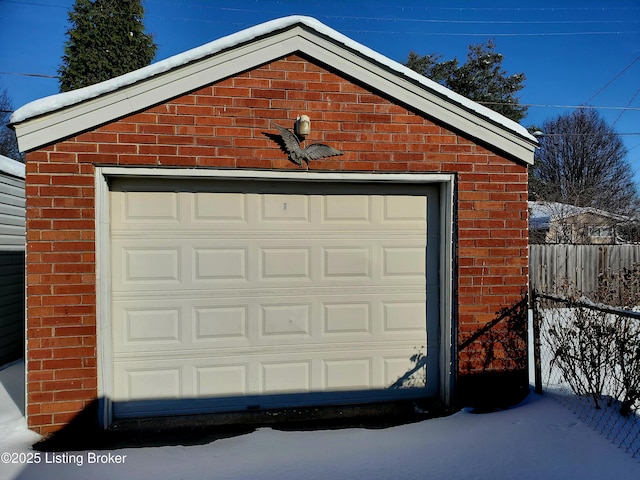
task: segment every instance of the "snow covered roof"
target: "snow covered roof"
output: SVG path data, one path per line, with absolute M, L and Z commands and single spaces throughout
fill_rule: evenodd
M 599 209 L 591 207 L 582 207 L 556 202 L 528 201 L 529 217 L 529 224 L 531 228 L 542 229 L 547 229 L 553 221 L 564 219 L 583 214 L 588 214 L 595 215 L 611 219 L 617 222 L 630 221 L 629 217 L 618 215 Z
M 127 114 L 133 113 L 190 90 L 294 52 L 301 52 L 319 60 L 424 112 L 521 160 L 532 163 L 537 140 L 521 125 L 436 83 L 400 64 L 341 34 L 313 18 L 304 16 L 289 16 L 260 24 L 126 74 L 88 87 L 43 98 L 27 104 L 14 112 L 10 120 L 17 133 L 20 147 L 23 151 L 31 150 Z M 83 104 L 86 108 L 75 108 Z
M 0 155 L 0 172 L 16 177 L 24 179 L 25 177 L 25 165 L 22 163 L 2 155 Z

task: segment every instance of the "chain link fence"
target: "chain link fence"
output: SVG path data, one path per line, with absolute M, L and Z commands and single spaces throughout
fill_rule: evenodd
M 628 311 L 595 304 L 584 298 L 578 300 L 534 292 L 532 296 L 535 387 L 536 391 L 553 397 L 575 413 L 581 420 L 637 459 L 640 459 L 640 312 Z

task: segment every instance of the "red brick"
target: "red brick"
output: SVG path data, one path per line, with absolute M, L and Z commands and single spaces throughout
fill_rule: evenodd
M 116 154 L 137 154 L 138 150 L 138 146 L 133 144 L 116 143 L 118 144 L 99 144 L 99 153 Z
M 233 85 L 237 87 L 255 87 L 264 88 L 269 87 L 270 83 L 269 79 L 248 78 L 240 77 L 235 77 L 233 80 Z
M 160 156 L 158 160 L 158 164 L 164 166 L 196 166 L 196 157 L 192 156 L 176 156 L 172 157 L 168 156 Z
M 58 391 L 54 392 L 54 400 L 57 401 L 82 400 L 91 400 L 95 398 L 96 394 L 94 388 L 89 390 L 76 390 Z
M 400 133 L 407 133 L 408 129 L 406 124 L 398 123 L 391 124 L 380 124 L 374 125 L 374 131 L 377 132 Z
M 55 175 L 51 177 L 51 185 L 64 185 L 68 186 L 87 185 L 94 185 L 94 180 L 93 176 L 83 175 Z
M 44 163 L 39 165 L 38 170 L 39 173 L 45 173 L 76 174 L 80 172 L 80 165 L 73 163 L 74 164 L 62 163 Z M 97 145 L 94 145 L 95 149 L 93 150 L 97 150 Z
M 248 88 L 235 87 L 215 86 L 214 89 L 214 97 L 241 97 L 246 98 L 251 96 L 252 89 Z
M 137 130 L 138 124 L 134 123 L 117 122 L 115 123 L 110 123 L 99 128 L 103 132 L 134 132 Z
M 70 369 L 79 368 L 83 368 L 82 359 L 78 358 L 72 359 L 59 359 L 43 360 L 42 363 L 44 369 L 51 370 L 70 368 Z
M 94 132 L 88 132 L 76 137 L 85 143 L 93 143 L 97 144 L 110 143 L 118 143 L 118 136 L 116 133 Z
M 176 127 L 173 125 L 144 124 L 137 124 L 137 128 L 138 129 L 134 130 L 140 134 L 150 134 L 173 135 L 176 133 Z
M 29 350 L 34 356 L 27 361 L 30 383 L 28 412 L 31 427 L 43 433 L 56 430 L 96 396 L 96 282 L 94 165 L 159 165 L 171 167 L 242 168 L 337 171 L 458 172 L 457 214 L 459 269 L 455 276 L 461 305 L 458 320 L 461 340 L 477 330 L 477 326 L 492 320 L 499 309 L 518 300 L 527 281 L 527 168 L 516 164 L 376 94 L 296 55 L 292 55 L 155 107 L 27 155 L 27 230 L 29 263 L 27 267 Z M 297 115 L 312 112 L 312 135 L 307 142 L 325 142 L 344 151 L 344 155 L 312 162 L 308 167 L 296 167 L 264 132 L 275 133 L 272 120 L 291 128 Z M 477 366 L 480 344 L 470 346 L 461 359 Z
M 29 416 L 29 427 L 33 427 L 39 425 L 47 425 L 51 424 L 53 420 L 53 416 L 49 414 L 41 414 L 39 415 L 35 415 Z M 38 430 L 38 433 L 43 433 L 43 430 Z
M 155 165 L 159 162 L 157 156 L 153 155 L 119 155 L 117 163 L 121 165 Z
M 91 347 L 69 347 L 67 348 L 57 348 L 53 353 L 53 358 L 57 358 L 61 359 L 66 358 L 80 358 L 88 356 L 95 356 L 95 348 Z

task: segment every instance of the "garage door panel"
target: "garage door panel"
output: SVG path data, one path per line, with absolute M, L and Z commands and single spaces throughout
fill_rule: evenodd
M 322 278 L 326 282 L 352 280 L 372 280 L 372 254 L 370 248 L 360 247 L 334 246 L 336 247 L 324 247 L 322 250 L 323 265 Z
M 281 304 L 263 305 L 260 312 L 260 322 L 261 328 L 260 335 L 263 337 L 296 337 L 296 339 L 302 340 L 312 336 L 311 327 L 311 311 L 312 307 L 310 303 L 291 303 L 287 304 Z
M 184 257 L 182 248 L 176 241 L 160 241 L 151 246 L 148 241 L 138 240 L 113 240 L 111 250 L 113 271 L 112 280 L 112 287 L 114 291 L 135 290 L 146 287 L 153 290 L 160 288 L 176 288 L 184 279 L 182 261 Z
M 312 250 L 311 246 L 304 247 L 292 246 L 287 247 L 282 246 L 268 248 L 258 247 L 259 251 L 260 263 L 259 279 L 263 281 L 280 280 L 289 280 L 293 282 L 298 282 L 302 280 L 311 280 L 312 264 L 311 266 Z
M 383 324 L 384 332 L 394 334 L 402 332 L 415 334 L 424 331 L 425 305 L 424 300 L 420 301 L 406 301 L 400 302 L 396 301 L 386 302 L 383 301 Z
M 112 322 L 113 352 L 116 357 L 123 352 L 150 351 L 156 351 L 162 349 L 179 349 L 183 348 L 188 331 L 185 327 L 185 312 L 182 303 L 175 301 L 133 302 L 117 302 L 112 305 Z
M 380 340 L 393 342 L 418 338 L 426 340 L 425 324 L 426 312 L 424 293 L 380 292 L 367 296 L 359 295 L 355 292 L 336 295 L 320 295 L 316 292 L 294 302 L 290 296 L 283 295 L 228 298 L 215 298 L 215 294 L 166 300 L 167 294 L 113 302 L 113 321 L 114 353 L 152 351 L 161 347 L 163 352 L 208 348 L 239 348 L 295 344 L 357 344 Z
M 182 369 L 174 367 L 164 368 L 143 367 L 139 368 L 128 368 L 122 372 L 123 384 L 123 396 L 128 399 L 135 400 L 154 398 L 160 399 L 173 398 L 183 398 L 182 379 Z
M 393 389 L 400 390 L 405 389 L 424 388 L 427 384 L 427 371 L 425 367 L 425 358 L 420 355 L 426 350 L 422 347 L 416 349 L 414 354 L 408 357 L 406 355 L 396 356 L 389 355 L 384 358 L 385 383 L 389 389 Z
M 179 204 L 180 196 L 167 192 L 124 192 L 113 200 L 113 211 L 119 215 L 119 222 L 122 226 L 135 225 L 142 223 L 151 223 L 157 225 L 174 225 L 180 222 L 179 214 L 180 210 Z
M 180 367 L 176 367 L 176 359 L 164 357 L 115 363 L 116 376 L 121 383 L 113 400 L 119 401 L 175 398 L 188 399 L 209 396 L 237 395 L 241 396 L 280 393 L 305 393 L 339 391 L 361 391 L 364 399 L 367 390 L 417 390 L 417 395 L 424 395 L 426 372 L 424 365 L 424 347 L 415 346 L 412 350 L 407 347 L 377 350 L 367 349 L 353 350 L 341 349 L 329 354 L 325 351 L 288 352 L 276 351 L 255 353 L 250 355 L 229 355 L 221 359 L 213 359 L 205 354 L 181 359 Z M 248 406 L 240 401 L 240 409 Z
M 425 274 L 425 246 L 389 246 L 387 245 L 382 247 L 383 251 L 383 263 L 382 276 L 385 277 L 417 277 L 424 280 Z
M 248 203 L 245 196 L 229 193 L 207 193 L 203 192 L 191 195 L 192 201 L 192 206 L 190 219 L 193 224 L 205 224 L 206 227 L 212 223 L 216 224 L 220 223 L 225 224 L 246 224 L 248 221 Z
M 365 390 L 371 389 L 374 383 L 373 376 L 373 358 L 353 358 L 351 359 L 344 359 L 322 360 L 323 372 L 323 390 L 331 391 L 360 389 Z
M 322 223 L 326 225 L 337 224 L 347 224 L 351 229 L 354 224 L 369 224 L 374 223 L 372 216 L 372 205 L 373 197 L 368 196 L 342 195 L 321 196 L 322 206 Z
M 344 301 L 342 302 L 322 302 L 322 315 L 323 335 L 331 337 L 340 336 L 356 336 L 361 339 L 362 334 L 373 335 L 373 331 L 372 302 L 362 302 Z
M 174 308 L 170 307 L 163 309 L 155 308 L 147 310 L 135 309 L 125 311 L 125 338 L 123 343 L 127 344 L 152 343 L 155 345 L 164 344 L 177 344 L 181 342 L 181 313 L 180 308 Z
M 276 362 L 265 362 L 261 363 L 261 383 L 259 392 L 267 394 L 291 392 L 292 393 L 303 393 L 311 391 L 311 361 L 278 361 Z
M 248 197 L 259 206 L 259 222 L 269 224 L 275 222 L 281 226 L 288 224 L 311 224 L 310 198 L 306 195 L 278 195 L 272 194 Z
M 427 194 L 337 193 L 341 186 L 336 185 L 323 194 L 238 192 L 209 192 L 186 187 L 185 191 L 137 192 L 112 191 L 111 209 L 113 397 L 117 403 L 115 415 L 156 414 L 168 409 L 180 414 L 197 407 L 207 411 L 250 407 L 255 404 L 284 405 L 351 399 L 411 398 L 435 392 L 437 385 L 438 352 L 437 317 L 437 255 L 428 252 L 427 231 Z M 159 207 L 150 213 L 161 221 L 136 221 L 156 199 Z
M 207 281 L 220 281 L 224 282 L 233 281 L 240 281 L 244 282 L 248 281 L 248 248 L 244 247 L 234 248 L 226 247 L 208 248 L 194 247 L 192 250 L 194 282 Z M 184 286 L 188 289 L 188 284 Z
M 224 343 L 228 345 L 248 345 L 248 333 L 249 329 L 248 324 L 248 306 L 244 305 L 228 306 L 230 305 L 221 305 L 223 306 L 193 307 L 194 322 L 193 339 L 194 343 L 205 343 L 207 342 Z
M 117 292 L 124 292 L 134 288 L 138 291 L 159 291 L 165 288 L 171 291 L 198 291 L 215 287 L 257 289 L 278 287 L 289 288 L 307 287 L 311 281 L 327 286 L 343 285 L 357 287 L 366 287 L 402 285 L 414 286 L 425 279 L 425 246 L 418 246 L 409 241 L 397 241 L 393 247 L 393 240 L 382 239 L 386 245 L 368 245 L 361 241 L 327 241 L 325 246 L 311 245 L 301 245 L 297 242 L 267 239 L 259 247 L 257 241 L 246 242 L 244 246 L 231 246 L 228 241 L 195 242 L 187 239 L 182 245 L 177 245 L 175 240 L 154 240 L 155 247 L 144 247 L 149 241 L 119 240 L 112 243 L 113 261 L 121 264 L 113 280 L 112 288 Z
M 419 227 L 426 226 L 427 214 L 427 196 L 394 195 L 384 196 L 383 203 L 383 223 L 391 223 L 397 226 L 401 224 L 405 224 Z
M 244 364 L 235 364 L 231 365 L 195 366 L 195 385 L 194 389 L 196 397 L 213 396 L 246 395 L 248 392 L 248 365 Z
M 122 252 L 123 270 L 124 275 L 123 282 L 129 283 L 133 282 L 172 283 L 177 283 L 181 281 L 180 269 L 181 259 L 180 248 L 164 248 L 159 246 L 155 248 L 123 248 Z

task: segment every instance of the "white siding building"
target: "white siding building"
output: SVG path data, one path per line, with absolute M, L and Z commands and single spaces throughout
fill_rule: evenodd
M 19 162 L 0 155 L 0 366 L 23 356 L 24 335 L 25 233 L 25 165 Z

